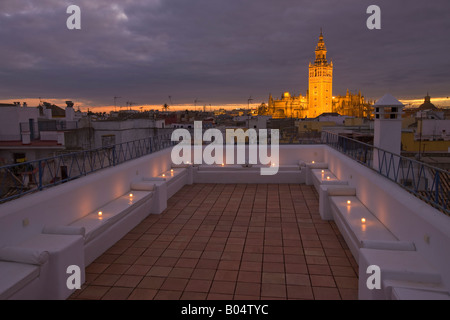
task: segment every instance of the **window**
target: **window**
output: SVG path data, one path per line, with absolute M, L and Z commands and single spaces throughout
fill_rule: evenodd
M 13 153 L 14 164 L 15 163 L 19 163 L 26 162 L 26 154 L 24 153 Z

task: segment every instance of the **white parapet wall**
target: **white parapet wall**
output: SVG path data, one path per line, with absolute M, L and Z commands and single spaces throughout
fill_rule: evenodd
M 148 214 L 161 212 L 167 199 L 184 185 L 194 182 L 211 183 L 305 183 L 307 168 L 304 163 L 327 163 L 327 169 L 338 179 L 346 182 L 348 188 L 354 188 L 356 198 L 400 241 L 413 242 L 417 251 L 440 275 L 444 286 L 450 289 L 450 245 L 450 218 L 414 196 L 395 183 L 390 181 L 373 170 L 360 164 L 341 153 L 325 145 L 280 145 L 277 166 L 280 166 L 278 176 L 267 179 L 260 175 L 261 162 L 247 168 L 237 164 L 227 164 L 224 155 L 223 165 L 219 164 L 209 167 L 203 165 L 192 165 L 193 157 L 188 165 L 181 168 L 173 165 L 171 155 L 172 149 L 163 150 L 89 175 L 0 205 L 0 248 L 21 243 L 42 232 L 46 226 L 68 225 L 129 192 L 131 184 L 136 181 L 145 181 L 152 178 L 160 188 L 161 195 L 152 195 L 159 200 L 151 204 L 156 208 L 148 208 Z M 241 179 L 246 175 L 249 179 Z
M 90 174 L 84 177 L 46 189 L 0 205 L 0 247 L 23 241 L 35 234 L 40 233 L 47 224 L 57 225 L 66 225 L 124 194 L 129 191 L 131 182 L 140 177 L 144 178 L 158 175 L 162 172 L 170 169 L 170 150 L 164 150 L 150 155 Z
M 84 268 L 142 221 L 147 216 L 153 213 L 159 214 L 167 207 L 167 198 L 166 185 L 158 186 L 149 182 L 145 191 L 136 191 L 134 182 L 157 176 L 171 167 L 170 150 L 164 150 L 150 155 L 93 173 L 87 176 L 40 191 L 0 205 L 0 273 L 9 272 L 7 278 L 0 278 L 0 298 L 5 299 L 63 299 L 68 297 L 71 292 L 63 280 L 67 278 L 66 269 L 68 265 L 74 265 L 81 269 L 84 279 Z M 35 256 L 40 256 L 45 253 L 49 254 L 48 263 L 43 261 L 41 266 L 35 266 Z M 30 267 L 22 272 L 10 272 L 12 265 L 17 269 Z
M 441 275 L 443 285 L 450 290 L 450 246 L 450 218 L 444 214 L 405 190 L 397 184 L 382 176 L 375 171 L 360 164 L 332 148 L 326 147 L 324 156 L 329 168 L 339 179 L 348 181 L 348 185 L 355 188 L 357 198 L 401 241 L 413 242 L 418 253 Z M 384 261 L 380 261 L 381 266 Z

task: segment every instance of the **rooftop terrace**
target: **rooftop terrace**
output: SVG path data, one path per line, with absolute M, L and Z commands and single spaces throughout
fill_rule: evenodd
M 173 164 L 170 144 L 160 145 L 151 140 L 35 161 L 33 173 L 27 173 L 29 188 L 16 187 L 19 192 L 4 198 L 0 212 L 0 299 L 261 299 L 270 298 L 293 299 L 450 299 L 450 246 L 449 195 L 446 188 L 449 173 L 349 139 L 328 135 L 322 145 L 279 145 L 278 174 L 271 176 L 260 175 L 260 169 L 268 164 L 242 165 Z M 366 283 L 368 266 L 379 266 L 379 288 L 373 290 Z M 81 289 L 73 287 L 68 281 L 67 266 L 79 266 Z M 11 178 L 20 167 L 0 167 Z M 59 176 L 59 166 L 66 166 L 65 177 Z
M 86 282 L 81 289 L 75 292 L 69 299 L 212 299 L 216 300 L 241 299 L 253 300 L 264 299 L 357 299 L 357 265 L 334 222 L 321 220 L 317 193 L 312 186 L 293 184 L 195 184 L 185 186 L 169 200 L 167 209 L 160 215 L 151 215 L 98 258 L 86 270 Z

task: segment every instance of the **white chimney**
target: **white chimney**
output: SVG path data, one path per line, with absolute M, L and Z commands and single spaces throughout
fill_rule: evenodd
M 74 107 L 68 106 L 67 106 L 65 110 L 65 115 L 66 121 L 72 121 L 74 120 L 75 112 L 73 108 Z
M 391 95 L 390 94 L 386 94 L 374 104 L 374 113 L 375 117 L 374 122 L 374 147 L 387 151 L 393 154 L 400 155 L 401 151 L 402 115 L 404 105 Z M 386 160 L 388 164 L 391 159 L 390 154 L 374 150 L 373 166 L 376 171 L 378 169 L 383 160 L 386 168 Z

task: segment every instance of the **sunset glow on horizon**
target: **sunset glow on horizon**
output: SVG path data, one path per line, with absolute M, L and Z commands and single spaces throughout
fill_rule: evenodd
M 63 108 L 67 107 L 65 101 L 73 101 L 75 110 L 79 109 L 83 112 L 91 111 L 94 112 L 107 112 L 131 110 L 140 111 L 160 110 L 162 113 L 164 104 L 152 104 L 134 105 L 130 107 L 117 105 L 103 105 L 105 106 L 91 104 L 89 101 L 82 102 L 71 99 L 34 99 L 18 98 L 16 99 L 0 100 L 0 103 L 13 103 L 17 101 L 21 103 L 26 102 L 29 107 L 37 107 L 41 102 L 47 102 Z M 266 101 L 262 101 L 259 103 L 253 103 L 249 105 L 244 103 L 240 104 L 216 104 L 206 105 L 180 104 L 169 105 L 168 112 L 173 111 L 182 111 L 186 110 L 195 111 L 203 111 L 204 108 L 206 112 L 222 109 L 228 110 L 239 109 L 247 110 L 250 105 L 250 109 L 255 109 L 262 103 Z M 450 108 L 450 97 L 431 97 L 432 103 L 439 107 L 446 108 Z M 405 104 L 406 108 L 410 107 L 414 108 L 419 106 L 424 102 L 424 98 L 413 98 L 409 99 L 400 99 L 398 100 Z

